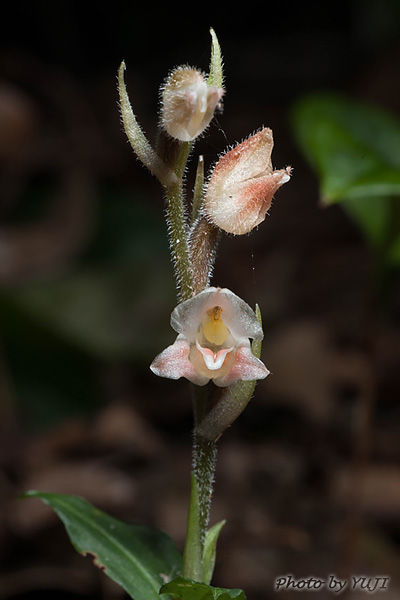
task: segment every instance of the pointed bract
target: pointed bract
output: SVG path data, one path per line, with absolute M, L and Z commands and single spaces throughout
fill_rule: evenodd
M 177 182 L 177 178 L 174 172 L 160 158 L 150 144 L 139 125 L 130 103 L 124 80 L 124 73 L 126 68 L 124 60 L 120 66 L 118 74 L 118 85 L 120 100 L 121 117 L 126 135 L 134 151 L 139 159 L 150 171 L 154 175 L 158 178 L 161 184 L 167 187 Z

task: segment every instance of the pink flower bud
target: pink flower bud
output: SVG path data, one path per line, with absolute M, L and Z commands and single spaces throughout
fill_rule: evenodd
M 252 354 L 249 338 L 260 340 L 263 338 L 263 331 L 253 310 L 244 301 L 227 289 L 211 287 L 204 290 L 192 298 L 178 305 L 171 315 L 171 325 L 178 334 L 175 342 L 156 357 L 150 368 L 157 375 L 173 379 L 185 378 L 198 385 L 205 385 L 211 378 L 218 387 L 225 387 L 239 380 L 253 380 L 266 378 L 269 372 L 263 363 Z
M 215 225 L 228 233 L 239 235 L 248 233 L 263 221 L 270 206 L 274 195 L 281 185 L 289 181 L 291 173 L 291 167 L 274 171 L 271 162 L 271 156 L 273 145 L 273 138 L 272 129 L 264 128 L 229 151 L 221 157 L 214 168 L 209 181 L 204 202 L 204 212 L 207 218 Z
M 170 136 L 184 142 L 191 141 L 200 135 L 209 125 L 213 117 L 215 109 L 223 96 L 223 89 L 208 85 L 201 72 L 189 67 L 179 67 L 171 73 L 166 82 L 162 95 L 162 104 L 161 119 L 162 125 Z

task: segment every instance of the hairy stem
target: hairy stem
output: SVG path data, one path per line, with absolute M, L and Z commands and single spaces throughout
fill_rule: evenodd
M 198 435 L 195 428 L 193 438 L 193 471 L 197 484 L 199 511 L 200 542 L 203 549 L 203 547 L 208 525 L 215 471 L 217 451 L 215 443 L 204 438 Z M 207 387 L 203 387 L 193 386 L 194 404 L 194 411 L 195 425 L 201 422 L 207 411 L 207 404 L 209 395 Z
M 188 299 L 192 296 L 193 292 L 192 273 L 190 262 L 185 221 L 184 207 L 183 205 L 181 181 L 167 188 L 166 192 L 167 208 L 167 218 L 168 222 L 171 247 L 171 253 L 175 269 L 175 273 L 178 292 L 181 301 Z
M 209 519 L 215 471 L 217 451 L 215 442 L 210 442 L 201 437 L 194 434 L 193 451 L 193 472 L 196 479 L 198 491 L 200 542 L 203 550 Z
M 187 226 L 183 194 L 183 177 L 186 164 L 190 150 L 190 143 L 182 144 L 176 165 L 176 173 L 178 180 L 167 187 L 165 192 L 167 203 L 167 217 L 171 246 L 171 254 L 173 259 L 179 298 L 182 301 L 189 299 L 193 294 L 193 276 L 189 252 Z
M 199 508 L 199 503 L 197 486 L 197 482 L 193 472 L 191 475 L 191 487 L 190 500 L 187 521 L 187 525 L 185 546 L 183 554 L 183 576 L 191 579 L 195 581 L 203 581 L 203 549 L 200 537 Z

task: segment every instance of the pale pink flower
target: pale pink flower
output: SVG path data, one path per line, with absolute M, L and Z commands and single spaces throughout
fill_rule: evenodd
M 179 67 L 171 73 L 163 89 L 162 100 L 161 121 L 164 128 L 172 137 L 185 142 L 192 141 L 206 129 L 214 116 L 214 112 L 222 97 L 224 90 L 208 84 L 200 71 L 189 67 Z
M 265 128 L 236 146 L 221 157 L 214 168 L 208 184 L 204 202 L 204 213 L 209 221 L 226 232 L 238 235 L 248 233 L 263 221 L 270 206 L 274 195 L 281 185 L 289 181 L 291 173 L 291 167 L 274 171 L 271 162 L 271 155 L 273 147 L 273 135 L 271 129 Z
M 204 290 L 194 297 L 179 304 L 174 310 L 171 316 L 171 325 L 178 334 L 175 342 L 156 357 L 150 368 L 157 375 L 173 379 L 184 377 L 193 383 L 202 386 L 212 379 L 216 386 L 224 387 L 241 380 L 245 381 L 265 378 L 270 373 L 263 363 L 252 354 L 249 338 L 260 340 L 264 337 L 262 328 L 250 306 L 228 289 L 211 287 Z

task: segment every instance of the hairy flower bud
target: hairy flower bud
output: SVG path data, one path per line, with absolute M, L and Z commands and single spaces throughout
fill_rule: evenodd
M 161 124 L 170 136 L 184 142 L 192 141 L 202 133 L 209 125 L 213 117 L 215 109 L 223 96 L 223 89 L 208 85 L 201 72 L 189 67 L 179 67 L 170 74 L 163 89 L 162 98 Z
M 266 213 L 270 207 L 274 195 L 281 185 L 289 181 L 291 173 L 291 167 L 274 171 L 271 162 L 271 155 L 273 147 L 273 135 L 271 129 L 264 128 L 229 151 L 219 159 L 212 173 L 208 184 L 203 207 L 205 216 L 215 225 L 226 232 L 238 235 L 248 233 L 265 219 Z

